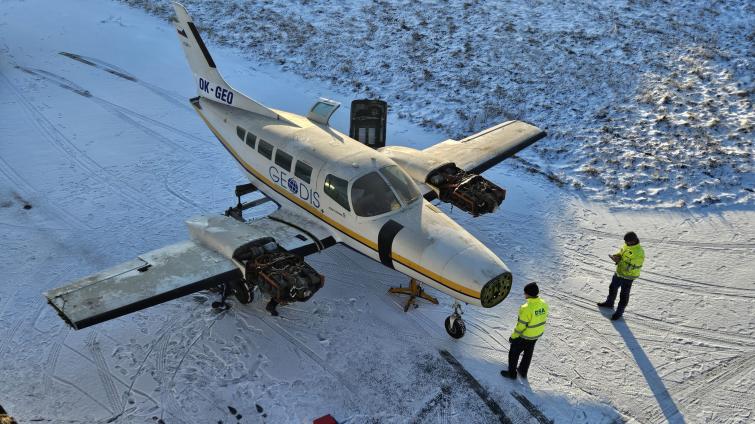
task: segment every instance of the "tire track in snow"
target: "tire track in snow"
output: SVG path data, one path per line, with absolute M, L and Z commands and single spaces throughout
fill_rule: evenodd
M 14 321 L 9 328 L 5 336 L 0 337 L 0 358 L 5 357 L 5 351 L 12 341 L 25 319 L 25 316 L 22 316 Z
M 707 283 L 659 273 L 649 270 L 643 270 L 639 281 L 649 283 L 655 286 L 661 287 L 666 290 L 671 290 L 686 294 L 692 291 L 707 296 L 714 295 L 739 298 L 755 299 L 755 288 L 735 287 L 727 287 L 711 283 Z M 606 267 L 602 265 L 596 265 L 595 261 L 601 259 L 597 256 L 583 253 L 576 249 L 565 247 L 563 248 L 572 253 L 575 258 L 579 259 L 576 264 L 578 268 L 593 275 L 605 277 L 609 275 Z M 647 278 L 648 274 L 657 278 Z M 668 279 L 668 281 L 662 281 L 662 279 Z
M 363 392 L 354 386 L 329 365 L 326 361 L 297 338 L 291 334 L 281 326 L 274 322 L 269 322 L 261 317 L 254 315 L 260 321 L 290 343 L 295 349 L 308 357 L 327 373 L 342 385 L 346 389 L 346 395 L 345 399 L 349 403 L 351 408 L 358 408 L 359 403 L 355 400 L 354 396 Z
M 625 311 L 625 315 L 631 316 L 633 321 L 649 330 L 655 330 L 658 331 L 660 327 L 667 333 L 680 337 L 685 337 L 695 340 L 703 340 L 721 347 L 726 347 L 742 351 L 749 348 L 755 347 L 755 342 L 752 338 L 729 332 L 718 332 L 725 338 L 719 338 L 708 336 L 709 330 L 702 329 L 682 324 L 673 324 L 658 320 L 648 316 L 635 312 Z M 595 315 L 603 316 L 598 309 L 596 302 L 571 293 L 554 291 L 550 293 L 550 296 L 557 298 L 568 305 L 571 305 L 591 312 Z M 652 331 L 649 334 L 658 334 Z
M 56 376 L 52 378 L 58 382 L 65 385 L 70 387 L 81 393 L 81 394 L 95 403 L 105 410 L 111 415 L 114 413 L 112 409 L 93 396 L 88 392 L 72 382 L 71 382 L 66 379 Z
M 194 110 L 188 105 L 188 100 L 178 94 L 162 88 L 153 84 L 140 80 L 121 68 L 98 59 L 80 55 L 73 53 L 63 51 L 58 54 L 68 58 L 104 71 L 113 75 L 144 87 L 170 102 L 188 110 Z
M 190 153 L 189 149 L 143 124 L 139 121 L 146 121 L 154 125 L 177 133 L 185 138 L 191 138 L 203 144 L 207 141 L 191 134 L 124 107 L 118 105 L 91 94 L 91 92 L 63 77 L 45 70 L 37 69 L 21 69 L 27 72 L 31 72 L 35 75 L 39 76 L 48 80 L 63 88 L 67 89 L 92 100 L 106 110 L 117 116 L 126 123 L 140 130 L 155 139 L 159 140 L 175 149 Z M 206 212 L 206 209 L 190 199 L 182 195 L 168 185 L 167 180 L 162 183 L 167 191 L 172 195 L 188 205 Z
M 755 369 L 755 352 L 751 352 L 733 361 L 728 366 L 718 366 L 709 370 L 694 378 L 685 380 L 683 387 L 676 395 L 677 401 L 680 405 L 689 406 L 700 402 L 701 398 L 708 396 L 715 392 L 715 389 L 721 389 L 725 383 L 743 375 L 743 371 L 746 371 Z M 656 411 L 651 415 L 651 419 L 659 424 L 667 422 L 667 419 L 661 411 Z M 706 379 L 704 383 L 698 386 L 693 384 L 702 379 Z M 741 406 L 742 410 L 747 407 Z
M 70 330 L 69 326 L 53 341 L 53 345 L 47 356 L 44 367 L 43 382 L 42 393 L 47 395 L 52 386 L 52 382 L 55 377 L 55 371 L 60 353 Z
M 101 381 L 107 398 L 113 411 L 121 411 L 123 408 L 123 399 L 119 396 L 118 391 L 114 382 L 110 371 L 102 353 L 101 349 L 97 340 L 97 333 L 93 330 L 87 338 L 85 343 L 88 349 L 91 353 L 99 376 Z
M 690 241 L 678 240 L 660 239 L 643 237 L 643 243 L 646 242 L 654 244 L 666 244 L 684 247 L 711 249 L 718 250 L 741 249 L 755 249 L 755 243 L 739 243 L 705 242 Z M 606 238 L 618 240 L 623 240 L 623 235 L 620 235 L 609 232 L 581 227 L 580 231 L 590 233 Z
M 0 172 L 20 191 L 26 195 L 23 197 L 33 198 L 42 201 L 43 209 L 48 209 L 44 196 L 39 196 L 37 191 L 30 183 L 11 167 L 9 163 L 0 156 Z M 91 227 L 84 223 L 64 209 L 59 208 L 48 208 L 59 212 L 59 216 L 64 223 L 68 224 L 71 228 L 80 230 L 91 229 Z
M 45 137 L 49 141 L 59 150 L 91 175 L 101 180 L 124 197 L 150 210 L 156 210 L 155 205 L 162 206 L 158 202 L 147 203 L 140 192 L 127 184 L 120 181 L 77 146 L 57 129 L 55 125 L 51 122 L 28 100 L 18 92 L 14 85 L 4 75 L 0 74 L 14 91 L 19 101 L 32 117 L 35 125 Z M 19 67 L 23 72 L 45 78 L 32 70 Z M 169 211 L 163 206 L 161 212 L 168 213 Z M 75 88 L 70 88 L 75 91 Z

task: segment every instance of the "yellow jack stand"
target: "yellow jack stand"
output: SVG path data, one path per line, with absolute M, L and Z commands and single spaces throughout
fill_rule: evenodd
M 397 288 L 393 287 L 389 289 L 389 293 L 400 294 L 404 294 L 410 296 L 404 308 L 404 312 L 407 312 L 412 305 L 417 306 L 416 302 L 416 298 L 419 297 L 437 305 L 439 301 L 434 297 L 424 292 L 424 290 L 420 287 L 420 283 L 416 280 L 412 278 L 410 281 L 410 286 L 407 288 L 399 287 Z

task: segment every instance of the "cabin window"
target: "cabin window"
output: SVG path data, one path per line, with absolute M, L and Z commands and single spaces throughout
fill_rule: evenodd
M 271 144 L 262 139 L 259 139 L 258 146 L 258 151 L 260 154 L 268 159 L 272 159 L 273 148 L 274 148 Z
M 348 182 L 345 180 L 330 174 L 325 178 L 324 191 L 326 195 L 327 195 L 335 201 L 345 209 L 350 211 L 348 200 L 347 190 Z
M 282 150 L 278 149 L 275 156 L 275 163 L 283 169 L 288 172 L 290 172 L 292 161 L 292 156 Z
M 239 138 L 239 139 L 243 141 L 245 137 L 246 130 L 243 128 L 239 126 L 237 126 L 236 131 L 237 131 L 237 135 Z
M 420 195 L 419 190 L 413 180 L 402 170 L 396 165 L 390 165 L 381 169 L 380 172 L 386 179 L 404 204 L 409 204 L 416 200 Z
M 352 202 L 354 209 L 354 213 L 359 216 L 368 217 L 380 215 L 400 208 L 401 206 L 396 196 L 384 179 L 376 172 L 372 172 L 359 178 L 353 183 L 351 191 Z
M 256 136 L 250 132 L 247 132 L 245 141 L 248 146 L 253 149 L 255 148 L 256 138 Z
M 306 182 L 306 183 L 310 183 L 311 173 L 313 168 L 306 163 L 301 161 L 297 161 L 295 169 L 295 176 Z

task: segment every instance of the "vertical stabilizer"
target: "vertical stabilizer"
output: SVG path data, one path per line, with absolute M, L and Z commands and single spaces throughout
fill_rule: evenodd
M 226 83 L 218 71 L 214 62 L 196 27 L 184 6 L 175 2 L 173 4 L 176 15 L 175 25 L 179 39 L 194 77 L 195 82 L 199 96 L 209 99 L 213 101 L 242 109 L 275 119 L 281 119 L 277 113 L 239 92 Z

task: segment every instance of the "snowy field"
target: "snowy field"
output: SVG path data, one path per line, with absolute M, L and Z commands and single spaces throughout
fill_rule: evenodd
M 548 131 L 549 138 L 522 153 L 523 165 L 544 173 L 558 183 L 594 200 L 608 200 L 624 207 L 635 208 L 646 206 L 672 208 L 708 205 L 754 204 L 755 180 L 753 144 L 755 85 L 755 3 L 747 0 L 710 1 L 690 0 L 660 1 L 620 1 L 590 0 L 501 2 L 497 0 L 439 1 L 390 0 L 339 2 L 324 0 L 234 0 L 185 0 L 190 12 L 206 17 L 198 26 L 216 42 L 239 48 L 245 56 L 339 87 L 352 96 L 384 97 L 397 115 L 456 137 L 514 118 L 534 122 Z M 167 18 L 173 13 L 167 0 L 121 0 Z
M 309 302 L 281 309 L 281 317 L 270 318 L 260 301 L 216 314 L 209 306 L 215 295 L 203 292 L 81 331 L 70 330 L 43 301 L 41 292 L 188 236 L 182 221 L 199 213 L 220 212 L 234 202 L 233 186 L 244 181 L 235 165 L 187 103 L 195 87 L 172 28 L 165 20 L 116 2 L 98 0 L 8 1 L 0 9 L 0 298 L 0 404 L 24 423 L 263 423 L 307 422 L 328 412 L 347 423 L 483 423 L 496 422 L 533 423 L 753 423 L 755 360 L 754 210 L 746 173 L 727 172 L 733 180 L 704 186 L 721 200 L 717 205 L 658 209 L 651 205 L 703 196 L 698 173 L 674 171 L 695 188 L 687 194 L 647 194 L 643 209 L 610 208 L 602 183 L 586 183 L 594 192 L 565 189 L 516 161 L 505 162 L 485 175 L 509 191 L 501 211 L 477 219 L 443 208 L 498 254 L 511 268 L 516 282 L 510 297 L 494 309 L 465 308 L 468 332 L 463 340 L 450 340 L 441 325 L 451 309 L 449 299 L 438 293 L 441 303 L 402 313 L 403 299 L 386 293 L 389 286 L 405 283 L 402 276 L 339 246 L 307 259 L 326 279 L 326 286 Z M 347 106 L 355 93 L 319 81 L 333 63 L 318 63 L 304 79 L 303 53 L 282 64 L 232 47 L 209 43 L 215 60 L 230 83 L 271 107 L 303 113 L 317 96 L 332 97 Z M 562 57 L 551 72 L 527 76 L 530 93 L 506 94 L 539 99 L 521 103 L 504 96 L 501 104 L 524 108 L 511 114 L 547 126 L 551 136 L 526 156 L 548 172 L 579 180 L 578 153 L 555 153 L 556 146 L 599 145 L 591 112 L 601 89 L 589 86 L 587 75 L 573 85 L 591 90 L 569 120 L 555 105 L 545 109 L 549 85 L 566 77 L 572 64 Z M 403 86 L 407 68 L 390 71 L 395 83 L 384 85 L 369 75 L 354 77 L 391 102 L 389 143 L 423 147 L 492 122 L 494 115 L 467 122 L 444 111 L 459 108 L 451 101 L 454 85 Z M 728 75 L 695 82 L 694 91 L 744 90 L 746 94 L 716 97 L 721 134 L 737 133 L 732 149 L 751 155 L 751 133 L 732 127 L 735 120 L 751 126 L 752 64 L 737 67 L 748 46 L 730 45 L 753 18 L 742 8 L 720 5 L 720 18 L 694 17 L 695 26 L 729 25 L 718 41 L 731 57 L 701 62 Z M 524 282 L 537 280 L 553 311 L 544 337 L 537 345 L 529 382 L 503 380 L 497 372 L 504 366 Z M 637 230 L 648 257 L 623 321 L 612 322 L 593 303 L 604 298 L 612 267 L 607 257 L 620 245 L 623 232 Z M 612 125 L 622 137 L 637 133 L 684 150 L 695 137 L 664 140 L 634 118 L 659 105 L 635 106 L 637 72 L 626 77 L 628 100 L 621 107 L 611 104 L 605 119 L 620 114 Z M 598 178 L 636 174 L 607 162 L 613 153 L 596 149 Z M 544 31 L 542 23 L 557 21 L 544 12 L 530 22 L 523 5 L 513 32 Z M 214 15 L 224 2 L 213 2 L 213 11 L 194 14 L 199 26 L 221 25 L 231 14 Z M 718 154 L 725 167 L 752 167 L 752 157 Z M 472 104 L 489 97 L 489 87 L 459 87 Z M 563 25 L 589 21 L 573 9 L 555 9 L 552 14 L 566 13 Z M 695 13 L 695 3 L 676 2 L 674 20 Z M 299 13 L 313 22 L 319 2 L 305 2 Z M 447 361 L 442 351 L 450 352 L 481 386 Z M 348 107 L 334 117 L 336 128 L 347 129 Z M 670 52 L 650 40 L 641 49 L 658 49 L 656 60 Z M 616 38 L 638 26 L 618 21 Z M 635 2 L 625 7 L 661 9 L 656 3 Z M 410 15 L 412 29 L 417 25 L 426 9 Z M 660 18 L 648 12 L 635 19 L 651 23 Z M 411 99 L 404 103 L 392 97 L 400 89 Z M 285 44 L 277 41 L 264 47 L 269 54 Z M 414 111 L 429 95 L 438 102 Z M 691 124 L 683 134 L 709 131 Z M 603 147 L 625 149 L 620 138 Z M 332 29 L 325 33 L 342 38 L 348 31 Z M 611 7 L 596 7 L 589 12 L 610 14 Z M 620 190 L 617 196 L 635 199 L 633 192 Z M 458 73 L 472 78 L 483 69 Z M 331 7 L 325 15 L 348 14 Z M 441 124 L 419 126 L 423 118 Z M 261 10 L 284 6 L 272 1 Z M 686 111 L 704 113 L 692 103 Z M 538 1 L 530 7 L 548 9 Z

